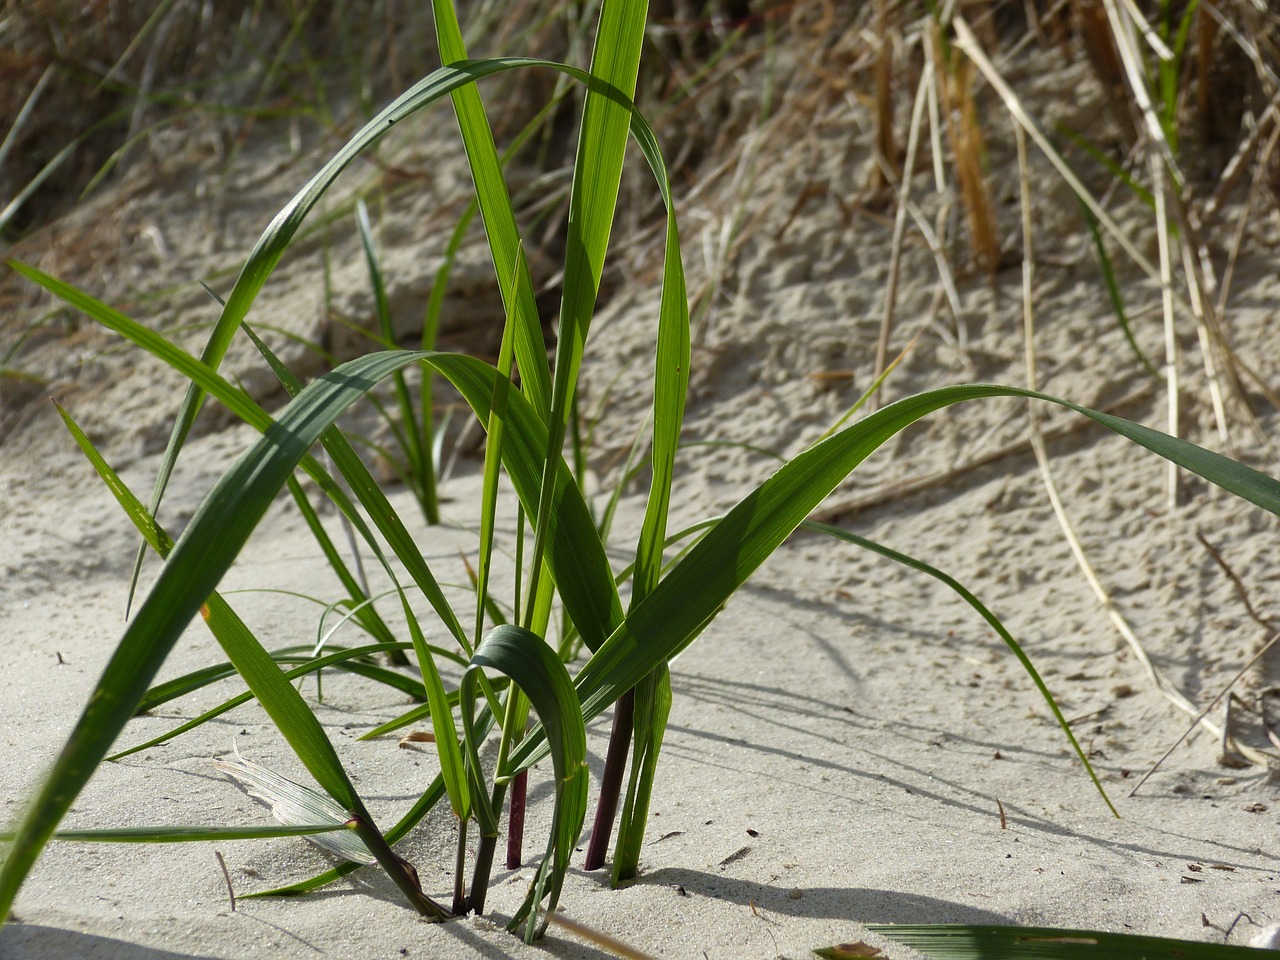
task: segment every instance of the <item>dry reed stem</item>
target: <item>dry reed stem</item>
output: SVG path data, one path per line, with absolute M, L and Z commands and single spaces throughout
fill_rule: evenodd
M 1156 145 L 1178 189 L 1186 182 L 1166 137 L 1157 112 L 1148 91 L 1145 69 L 1134 33 L 1135 19 L 1129 15 L 1122 16 L 1115 0 L 1102 0 L 1132 100 L 1140 112 L 1150 141 Z
M 1032 400 L 1028 405 L 1029 442 L 1034 453 L 1052 508 L 1076 562 L 1099 602 L 1158 690 L 1174 705 L 1196 717 L 1196 721 L 1220 739 L 1222 731 L 1197 712 L 1196 707 L 1154 666 L 1131 626 L 1120 611 L 1084 552 L 1083 546 L 1066 511 L 1052 474 L 1037 411 Z M 1024 337 L 1028 389 L 1036 390 L 1036 362 L 1034 346 L 1033 271 L 1034 252 L 1032 238 L 1030 182 L 1026 158 L 1025 134 L 1014 117 L 1015 138 L 1017 142 L 1020 180 L 1023 245 L 1023 295 Z
M 973 259 L 976 265 L 993 274 L 1000 263 L 1000 245 L 995 215 L 983 170 L 985 147 L 974 98 L 972 61 L 953 58 L 952 62 L 937 73 L 946 128 L 951 147 L 960 196 L 965 210 Z M 935 62 L 943 61 L 941 50 L 941 28 L 935 21 L 931 26 L 931 39 L 935 49 Z
M 653 960 L 649 955 L 625 943 L 584 924 L 572 920 L 557 911 L 547 914 L 549 924 L 563 929 L 625 960 Z
M 1179 437 L 1178 345 L 1173 304 L 1173 284 L 1166 205 L 1166 180 L 1158 157 L 1149 154 L 1149 166 L 1153 184 L 1160 272 L 1161 309 L 1164 321 L 1165 353 L 1164 377 L 1166 385 L 1167 409 L 1167 432 L 1174 437 Z M 1178 501 L 1179 473 L 1177 465 L 1171 461 L 1167 465 L 1166 501 L 1169 508 L 1176 508 Z
M 923 72 L 914 98 L 905 161 L 900 177 L 897 206 L 894 221 L 888 277 L 872 380 L 878 380 L 885 371 L 896 306 L 903 238 L 921 124 L 928 86 L 933 82 L 932 65 L 927 63 Z M 873 411 L 879 404 L 879 394 L 869 399 L 869 406 Z M 890 166 L 889 160 L 885 157 L 884 164 Z
M 944 164 L 944 152 L 942 146 L 942 126 L 938 96 L 938 86 L 935 82 L 927 87 L 927 105 L 929 114 L 931 155 L 936 193 L 944 194 L 946 190 L 946 178 Z M 923 42 L 922 46 L 925 56 L 926 68 L 936 76 L 938 72 L 934 44 Z
M 1159 271 L 1136 247 L 1078 178 L 1028 113 L 1017 96 L 978 45 L 971 29 L 958 15 L 953 21 L 956 37 L 956 45 L 971 59 L 1000 96 L 1005 105 L 1028 135 L 1050 161 L 1063 179 L 1097 219 L 1099 223 L 1142 271 L 1149 277 L 1158 281 L 1160 276 Z

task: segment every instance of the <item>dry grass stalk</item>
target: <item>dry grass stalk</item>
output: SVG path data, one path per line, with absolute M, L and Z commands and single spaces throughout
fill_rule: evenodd
M 1052 508 L 1076 562 L 1098 601 L 1155 686 L 1171 703 L 1191 715 L 1217 738 L 1222 738 L 1223 731 L 1207 719 L 1155 666 L 1084 552 L 1083 546 L 1066 510 L 1050 469 L 1047 452 L 1034 401 L 1030 401 L 1028 409 L 1029 438 Z M 1023 245 L 1023 272 L 1024 338 L 1028 389 L 1036 390 L 1036 356 L 1034 346 L 1033 270 L 1034 252 L 1032 237 L 1030 182 L 1026 157 L 1025 133 L 1014 117 L 1019 163 Z
M 923 108 L 928 97 L 928 88 L 933 82 L 932 63 L 927 63 L 921 77 L 913 103 L 904 170 L 899 175 L 900 179 L 897 206 L 894 222 L 888 280 L 877 346 L 873 379 L 877 381 L 886 369 L 890 337 L 892 333 L 899 278 L 903 237 L 910 196 L 911 183 L 923 114 Z M 873 410 L 881 395 L 877 394 L 870 399 Z M 882 161 L 887 169 L 891 162 L 884 156 Z
M 1161 304 L 1165 336 L 1165 364 L 1163 370 L 1167 393 L 1167 432 L 1172 436 L 1179 436 L 1179 409 L 1178 344 L 1173 305 L 1173 283 L 1170 250 L 1170 238 L 1166 211 L 1167 199 L 1166 178 L 1158 157 L 1151 155 L 1149 161 L 1155 206 L 1160 273 Z M 1177 465 L 1169 463 L 1167 473 L 1167 503 L 1170 508 L 1176 508 L 1178 501 L 1179 478 Z
M 1087 58 L 1104 90 L 1108 93 L 1107 102 L 1119 127 L 1131 138 L 1135 132 L 1131 114 L 1123 105 L 1126 99 L 1114 95 L 1122 88 L 1124 73 L 1101 0 L 1070 0 L 1071 23 L 1082 44 Z
M 946 58 L 942 50 L 941 27 L 934 21 L 931 30 L 936 61 L 945 65 L 937 74 L 945 124 L 953 154 L 959 191 L 966 215 L 973 261 L 979 267 L 993 273 L 998 267 L 1000 260 L 1000 247 L 997 223 L 984 172 L 985 147 L 974 98 L 973 67 L 971 60 L 954 57 Z
M 893 79 L 893 41 L 890 35 L 888 9 L 890 0 L 876 0 L 875 19 L 875 31 L 878 45 L 873 68 L 875 136 L 875 149 L 892 171 L 898 173 L 901 169 L 898 163 L 894 126 Z M 881 171 L 880 164 L 872 164 L 870 189 L 877 190 L 888 185 Z M 907 170 L 912 169 L 908 161 Z
M 547 919 L 550 924 L 565 930 L 584 940 L 589 942 L 612 954 L 625 960 L 653 960 L 649 955 L 621 941 L 578 921 L 572 920 L 561 913 L 557 911 L 548 914 Z

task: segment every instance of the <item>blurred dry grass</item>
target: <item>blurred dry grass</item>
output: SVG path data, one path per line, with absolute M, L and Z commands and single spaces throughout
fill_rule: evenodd
M 769 241 L 778 241 L 813 203 L 840 210 L 847 224 L 857 215 L 896 221 L 894 245 L 923 244 L 933 251 L 952 301 L 957 276 L 994 273 L 1019 256 L 1018 219 L 992 182 L 992 151 L 1012 157 L 1008 114 L 970 56 L 954 46 L 953 18 L 969 23 L 992 68 L 1016 91 L 1035 88 L 1038 75 L 1087 64 L 1088 88 L 1025 92 L 1034 122 L 1101 204 L 1138 204 L 1162 145 L 1153 141 L 1117 42 L 1117 23 L 1142 21 L 1143 35 L 1125 41 L 1143 58 L 1151 95 L 1160 97 L 1158 57 L 1147 33 L 1173 44 L 1186 14 L 1186 48 L 1178 61 L 1167 127 L 1177 158 L 1169 198 L 1194 256 L 1207 267 L 1202 300 L 1226 303 L 1236 254 L 1248 225 L 1279 198 L 1280 12 L 1257 0 L 884 0 L 860 5 L 827 0 L 653 0 L 638 98 L 664 144 L 683 206 L 693 295 L 701 316 L 710 310 L 741 249 L 771 220 Z M 0 232 L 11 241 L 28 235 L 72 207 L 93 178 L 151 156 L 151 132 L 174 120 L 199 132 L 180 141 L 230 157 L 259 124 L 258 136 L 337 137 L 437 62 L 429 7 L 404 0 L 355 5 L 263 2 L 5 0 L 0 25 L 0 115 L 11 119 L 0 161 L 0 207 L 22 193 L 61 152 L 66 156 Z M 473 56 L 512 54 L 582 61 L 597 3 L 583 0 L 474 0 L 460 5 Z M 577 115 L 572 88 L 521 156 L 524 214 L 536 233 L 531 242 L 554 260 L 562 235 L 567 179 L 557 176 L 571 155 Z M 644 170 L 627 171 L 615 261 L 605 287 L 653 269 L 661 224 Z M 484 90 L 500 138 L 509 138 L 563 85 L 551 72 L 533 72 Z M 894 275 L 884 309 L 881 360 L 891 354 Z M 831 174 L 833 151 L 844 172 Z

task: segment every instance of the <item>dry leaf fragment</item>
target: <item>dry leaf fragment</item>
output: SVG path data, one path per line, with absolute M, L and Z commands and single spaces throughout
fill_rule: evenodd
M 882 956 L 881 950 L 862 941 L 841 944 L 813 951 L 816 955 L 827 960 L 852 960 L 852 958 L 870 958 Z
M 410 745 L 416 743 L 434 743 L 436 739 L 434 733 L 427 731 L 410 731 L 403 736 L 398 743 L 399 748 L 404 749 L 410 748 Z

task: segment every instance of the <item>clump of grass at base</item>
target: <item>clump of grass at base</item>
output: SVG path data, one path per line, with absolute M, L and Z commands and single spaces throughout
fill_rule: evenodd
M 72 803 L 140 704 L 180 634 L 200 612 L 236 670 L 324 793 L 350 816 L 345 822 L 417 911 L 434 921 L 485 908 L 502 809 L 515 779 L 549 753 L 554 770 L 554 805 L 543 858 L 511 928 L 532 941 L 559 895 L 586 816 L 585 724 L 634 691 L 634 710 L 610 751 L 636 750 L 613 866 L 618 880 L 635 872 L 671 695 L 666 663 L 698 637 L 743 583 L 862 461 L 917 420 L 957 403 L 1003 397 L 1031 398 L 1064 406 L 1279 515 L 1280 483 L 1222 456 L 1125 420 L 1027 390 L 986 384 L 947 386 L 904 398 L 824 437 L 782 467 L 722 517 L 698 526 L 699 540 L 668 565 L 668 519 L 690 367 L 689 308 L 669 175 L 654 133 L 632 102 L 645 24 L 643 9 L 622 0 L 604 0 L 589 71 L 527 58 L 469 60 L 451 2 L 435 0 L 433 9 L 444 66 L 416 83 L 358 131 L 275 217 L 252 251 L 199 360 L 98 300 L 28 265 L 12 268 L 180 371 L 190 380 L 150 508 L 125 489 L 99 457 L 94 465 L 166 565 L 121 640 L 79 722 L 15 831 L 0 876 L 0 917 L 6 917 L 24 879 Z M 262 343 L 263 355 L 293 398 L 274 418 L 216 370 L 263 286 L 306 218 L 341 171 L 398 122 L 450 95 L 469 161 L 506 316 L 498 362 L 431 350 L 386 349 L 349 361 L 303 387 Z M 402 609 L 407 637 L 395 643 L 412 652 L 442 771 L 430 782 L 404 785 L 419 798 L 390 829 L 375 824 L 319 721 L 272 656 L 215 589 L 280 491 L 300 469 L 347 518 L 383 570 Z M 577 476 L 563 457 L 584 349 L 590 336 L 629 135 L 649 165 L 665 209 L 661 305 L 654 347 L 654 395 L 649 455 L 650 488 L 631 566 L 627 607 Z M 474 609 L 457 610 L 407 527 L 335 423 L 346 409 L 415 364 L 454 387 L 487 432 Z M 523 245 L 480 89 L 487 76 L 532 69 L 559 71 L 587 88 L 575 160 L 556 353 L 548 359 Z M 196 411 L 209 396 L 263 433 L 217 483 L 176 543 L 171 543 L 153 518 Z M 429 897 L 393 845 L 443 800 L 460 822 L 451 906 Z M 498 623 L 491 607 L 499 483 L 515 491 L 518 558 L 508 623 Z M 557 602 L 590 654 L 573 676 L 546 635 Z M 458 688 L 447 690 L 427 630 L 448 636 L 467 665 Z M 480 745 L 493 732 L 499 737 L 495 770 L 480 764 Z M 310 453 L 316 442 L 325 446 L 332 472 Z M 433 609 L 430 624 L 414 613 L 419 597 Z M 353 865 L 295 887 L 315 888 Z M 385 626 L 371 619 L 364 625 L 380 640 Z M 478 831 L 474 857 L 467 834 Z M 530 710 L 539 722 L 526 733 Z

